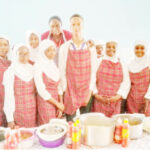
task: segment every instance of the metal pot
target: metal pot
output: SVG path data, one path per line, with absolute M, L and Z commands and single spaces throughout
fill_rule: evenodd
M 118 118 L 121 118 L 122 120 L 126 118 L 129 120 L 129 138 L 132 139 L 137 139 L 141 137 L 143 132 L 143 125 L 144 115 L 142 114 L 117 114 L 119 115 L 114 115 L 112 118 L 117 121 Z
M 113 119 L 105 117 L 103 114 L 99 113 L 88 113 L 90 114 L 85 114 L 80 116 L 81 125 L 82 131 L 82 138 L 83 136 L 82 142 L 83 144 L 91 146 L 105 146 L 110 145 L 113 141 L 114 132 L 115 126 L 115 121 L 114 123 Z

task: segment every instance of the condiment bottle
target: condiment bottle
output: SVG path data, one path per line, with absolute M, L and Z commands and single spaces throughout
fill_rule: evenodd
M 128 146 L 129 136 L 129 128 L 128 119 L 124 119 L 122 129 L 122 147 L 127 147 Z
M 71 121 L 67 123 L 69 124 L 69 126 L 67 134 L 66 143 L 66 147 L 70 149 L 72 149 L 72 121 Z

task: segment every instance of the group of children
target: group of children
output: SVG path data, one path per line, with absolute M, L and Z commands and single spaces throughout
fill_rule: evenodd
M 108 41 L 105 46 L 98 42 L 89 41 L 85 41 L 83 35 L 83 25 L 84 21 L 82 16 L 75 14 L 70 19 L 70 26 L 71 33 L 60 28 L 62 24 L 60 18 L 55 16 L 50 19 L 49 24 L 51 30 L 45 33 L 41 37 L 34 31 L 27 32 L 27 44 L 16 44 L 10 51 L 10 44 L 8 39 L 4 37 L 0 37 L 0 126 L 6 126 L 13 128 L 17 125 L 21 127 L 33 127 L 47 123 L 53 118 L 61 118 L 65 114 L 67 121 L 71 121 L 79 109 L 81 113 L 94 112 L 101 112 L 110 117 L 121 112 L 121 103 L 123 99 L 127 99 L 127 113 L 143 113 L 148 117 L 150 114 L 150 60 L 147 56 L 147 45 L 143 42 L 137 42 L 133 47 L 135 58 L 130 62 L 128 66 L 117 56 L 118 47 L 116 41 Z M 9 61 L 7 55 L 11 51 L 11 61 Z

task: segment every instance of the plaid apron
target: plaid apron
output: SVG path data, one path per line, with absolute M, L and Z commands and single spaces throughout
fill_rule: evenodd
M 108 60 L 102 60 L 102 63 L 101 63 L 97 72 L 97 84 L 98 94 L 104 96 L 115 96 L 120 87 L 120 85 L 123 80 L 123 74 L 122 67 L 120 63 L 121 62 L 114 63 Z M 104 103 L 99 101 L 95 99 L 94 102 L 94 111 L 96 112 L 100 112 L 105 114 L 106 116 L 111 117 L 112 115 L 120 113 L 121 107 L 121 101 L 117 102 L 112 102 L 108 104 L 104 104 Z
M 143 112 L 144 110 L 145 105 L 144 98 L 144 97 L 148 89 L 150 81 L 150 71 L 148 67 L 144 69 L 140 72 L 136 73 L 130 73 L 131 84 L 131 88 L 127 99 L 127 111 L 130 113 L 145 113 Z
M 91 58 L 90 51 L 88 50 L 83 50 L 82 46 L 80 50 L 70 50 L 70 47 L 68 51 L 67 66 L 66 70 L 67 84 L 67 88 L 66 90 L 64 99 L 65 111 L 66 114 L 71 115 L 75 113 L 77 109 L 81 107 L 86 105 L 84 103 L 89 91 L 90 78 L 91 68 Z
M 35 127 L 36 125 L 36 98 L 35 93 L 36 95 L 34 80 L 32 79 L 31 81 L 27 82 L 23 81 L 19 78 L 16 75 L 15 78 L 14 85 L 15 103 L 15 112 L 14 117 L 15 123 L 21 127 Z
M 4 86 L 2 84 L 3 79 L 3 75 L 6 70 L 9 66 L 10 65 L 10 61 L 2 59 L 0 59 L 0 126 L 1 126 L 6 124 L 6 119 L 3 111 L 4 99 Z
M 38 124 L 40 125 L 48 123 L 51 120 L 49 119 L 56 118 L 56 107 L 52 104 L 49 103 L 41 98 L 39 94 L 37 97 L 38 105 Z M 56 82 L 49 78 L 43 73 L 43 80 L 45 84 L 46 88 L 46 89 L 51 95 L 55 100 L 58 100 L 58 86 L 59 82 L 60 81 Z

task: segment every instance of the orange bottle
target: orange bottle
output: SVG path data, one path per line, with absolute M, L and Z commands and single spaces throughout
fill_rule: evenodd
M 128 146 L 129 136 L 129 128 L 128 119 L 124 119 L 123 125 L 122 128 L 122 147 L 127 147 Z
M 71 121 L 67 123 L 69 124 L 69 126 L 67 136 L 66 143 L 66 147 L 70 149 L 72 149 L 72 121 Z
M 115 126 L 114 140 L 115 143 L 120 144 L 122 143 L 122 120 L 119 118 L 117 121 L 116 128 Z

